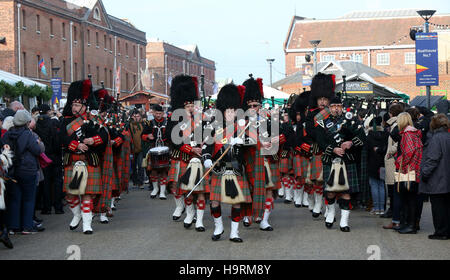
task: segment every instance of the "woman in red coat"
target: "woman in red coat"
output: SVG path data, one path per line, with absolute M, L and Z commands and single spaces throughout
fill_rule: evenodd
M 422 159 L 423 145 L 421 140 L 422 134 L 420 130 L 416 129 L 413 125 L 412 119 L 409 113 L 404 112 L 399 115 L 397 121 L 401 137 L 400 148 L 401 154 L 397 157 L 396 162 L 397 171 L 407 175 L 408 172 L 415 171 L 415 177 L 411 178 L 409 183 L 403 183 L 399 185 L 399 190 L 404 206 L 404 210 L 408 217 L 406 225 L 399 230 L 399 233 L 404 234 L 413 234 L 417 233 L 416 223 L 417 217 L 417 200 L 421 161 Z

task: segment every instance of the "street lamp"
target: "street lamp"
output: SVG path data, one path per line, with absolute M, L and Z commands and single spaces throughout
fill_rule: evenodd
M 436 11 L 437 10 L 420 10 L 416 12 L 425 20 L 424 27 L 424 32 L 427 33 L 429 32 L 429 21 Z M 426 86 L 427 105 L 427 107 L 430 111 L 431 107 L 431 86 Z
M 270 68 L 270 85 L 272 88 L 272 65 L 275 60 L 276 59 L 267 59 L 268 64 L 269 62 Z
M 309 42 L 314 48 L 313 57 L 314 55 L 314 75 L 318 74 L 317 73 L 317 47 L 321 42 L 321 40 L 310 40 Z

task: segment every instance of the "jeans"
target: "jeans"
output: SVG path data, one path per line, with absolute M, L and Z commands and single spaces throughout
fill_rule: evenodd
M 7 188 L 8 192 L 7 224 L 9 229 L 18 230 L 29 230 L 33 229 L 33 221 L 37 184 L 37 174 L 34 175 L 18 176 L 18 183 L 9 183 Z
M 143 167 L 142 169 L 142 164 L 143 156 L 142 152 L 139 153 L 134 155 L 132 163 L 132 177 L 131 177 L 134 184 L 140 186 L 144 184 L 144 173 L 145 171 Z
M 371 189 L 373 203 L 374 207 L 374 211 L 384 211 L 385 203 L 385 186 L 384 181 L 376 178 L 370 177 L 369 178 L 369 182 Z

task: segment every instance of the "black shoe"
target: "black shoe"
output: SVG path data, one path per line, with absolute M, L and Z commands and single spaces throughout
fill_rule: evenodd
M 185 223 L 184 224 L 184 228 L 189 229 L 192 225 L 192 223 L 189 224 Z
M 262 229 L 261 227 L 260 230 L 265 231 L 273 231 L 273 229 L 270 225 L 269 227 Z
M 290 200 L 284 200 L 284 203 L 286 204 L 290 204 L 293 202 Z
M 394 226 L 392 229 L 397 231 L 405 229 L 407 226 L 408 225 L 402 224 L 397 225 L 399 226 Z
M 331 229 L 333 227 L 334 223 L 330 223 L 326 222 L 325 223 L 327 229 Z
M 151 195 L 150 198 L 152 199 L 156 198 L 156 195 Z
M 296 209 L 297 208 L 301 208 L 302 206 L 302 204 L 295 204 Z
M 173 221 L 176 221 L 180 219 L 182 217 L 180 216 L 173 216 Z
M 92 235 L 93 233 L 94 232 L 89 230 L 82 233 L 86 234 L 84 235 Z
M 198 232 L 205 232 L 205 228 L 203 227 L 199 227 L 197 228 L 196 226 L 195 230 Z
M 235 243 L 241 243 L 244 241 L 240 238 L 233 238 L 231 239 L 230 237 L 230 241 L 234 242 Z
M 318 218 L 321 214 L 322 213 L 318 213 L 312 212 L 312 217 L 314 218 Z
M 404 228 L 399 230 L 398 232 L 401 234 L 416 234 L 417 232 L 417 230 L 411 226 L 408 226 Z
M 440 235 L 432 234 L 434 235 L 429 235 L 428 238 L 432 240 L 448 240 L 449 238 L 449 237 L 444 235 Z
M 250 227 L 250 223 L 249 222 L 245 222 L 245 220 L 243 223 L 244 227 Z
M 103 221 L 100 221 L 101 224 L 107 224 L 110 222 L 107 220 Z
M 81 220 L 77 225 L 73 227 L 71 226 L 69 226 L 69 229 L 72 231 L 76 230 L 80 224 Z
M 221 237 L 221 236 L 224 232 L 223 230 L 222 233 L 218 235 L 213 235 L 212 238 L 213 241 L 218 241 Z
M 51 210 L 42 210 L 41 213 L 41 215 L 51 215 L 51 213 L 52 215 Z
M 347 227 L 340 227 L 340 230 L 343 232 L 350 232 L 350 227 L 346 226 Z
M 5 228 L 2 233 L 0 237 L 0 242 L 4 244 L 4 246 L 8 248 L 9 249 L 13 249 L 13 245 L 10 239 L 9 240 L 8 230 Z
M 387 209 L 389 210 L 384 213 L 385 214 L 380 215 L 380 218 L 391 218 L 393 217 L 393 213 L 392 213 L 391 209 Z
M 44 220 L 39 218 L 35 216 L 34 215 L 33 220 L 38 223 L 42 223 L 43 221 Z

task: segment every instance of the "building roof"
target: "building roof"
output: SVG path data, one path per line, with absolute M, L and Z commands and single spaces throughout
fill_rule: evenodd
M 320 39 L 319 50 L 325 48 L 338 48 L 364 46 L 414 45 L 414 41 L 411 40 L 409 36 L 410 28 L 416 26 L 423 26 L 424 21 L 420 16 L 412 13 L 412 10 L 395 10 L 389 11 L 355 12 L 336 19 L 322 20 L 311 19 L 300 17 L 294 17 L 289 30 L 285 44 L 285 52 L 296 51 L 312 48 L 310 40 Z M 429 21 L 442 25 L 450 24 L 450 14 L 437 14 Z M 430 26 L 431 32 L 434 26 Z
M 23 77 L 4 71 L 0 70 L 0 81 L 4 81 L 9 84 L 11 85 L 15 85 L 16 83 L 20 81 L 24 83 L 25 86 L 32 86 L 37 85 L 42 88 L 44 89 L 48 86 L 47 85 L 37 82 L 27 78 Z
M 342 79 L 342 76 L 345 75 L 348 77 L 355 75 L 360 75 L 365 74 L 371 77 L 385 77 L 389 75 L 361 63 L 352 61 L 334 61 L 330 62 L 321 62 L 317 64 L 318 72 L 329 74 L 333 74 L 336 76 L 336 80 Z M 290 76 L 287 77 L 274 83 L 272 87 L 277 88 L 287 84 L 291 84 L 302 83 L 302 73 L 303 72 L 299 71 Z

